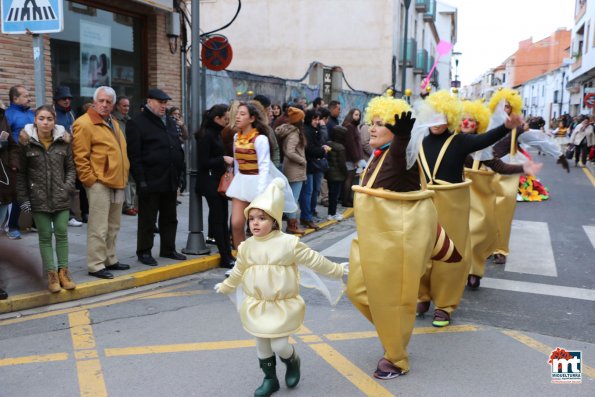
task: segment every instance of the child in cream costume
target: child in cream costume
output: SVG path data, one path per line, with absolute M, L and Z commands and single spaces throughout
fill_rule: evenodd
M 229 278 L 215 286 L 215 290 L 219 293 L 229 294 L 241 284 L 246 297 L 240 306 L 240 317 L 245 330 L 256 337 L 257 354 L 265 377 L 262 384 L 255 392 L 256 397 L 269 396 L 280 388 L 276 373 L 276 354 L 287 366 L 285 380 L 288 387 L 293 388 L 298 384 L 300 377 L 300 360 L 293 347 L 289 344 L 288 337 L 299 329 L 303 322 L 305 311 L 305 302 L 299 294 L 299 283 L 298 264 L 304 265 L 326 277 L 340 279 L 344 273 L 343 266 L 330 261 L 300 242 L 299 237 L 280 232 L 284 203 L 284 181 L 277 177 L 245 210 L 245 215 L 253 236 L 240 244 L 235 266 Z

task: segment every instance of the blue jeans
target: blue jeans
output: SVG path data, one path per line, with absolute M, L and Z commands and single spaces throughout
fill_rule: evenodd
M 324 176 L 324 175 L 323 171 L 318 173 L 314 173 L 312 174 L 313 180 L 313 185 L 311 199 L 311 206 L 310 204 L 311 213 L 313 214 L 317 212 L 316 209 L 318 202 L 318 197 L 320 196 L 321 186 L 322 180 Z
M 313 217 L 313 212 L 316 208 L 316 201 L 320 190 L 320 186 L 322 178 L 323 173 L 315 173 L 313 174 L 307 174 L 307 179 L 303 189 L 302 190 L 300 196 L 299 201 L 301 212 L 300 218 L 305 221 L 312 221 Z M 317 183 L 318 188 L 318 192 L 316 196 L 313 196 L 314 188 Z
M 12 206 L 9 218 L 8 227 L 9 225 L 9 231 L 20 230 L 19 224 L 20 210 L 20 206 L 17 200 L 16 199 L 12 202 Z
M 304 181 L 300 181 L 296 182 L 289 182 L 290 187 L 291 187 L 294 199 L 298 202 L 300 198 L 300 194 L 304 185 Z M 290 219 L 296 219 L 298 214 L 298 210 L 294 211 L 296 212 L 290 213 L 285 213 L 287 218 Z
M 9 204 L 4 205 L 0 204 L 0 226 L 2 226 L 3 225 L 7 215 L 9 207 Z

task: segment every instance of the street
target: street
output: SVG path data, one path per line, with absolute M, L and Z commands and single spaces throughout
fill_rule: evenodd
M 291 340 L 302 359 L 302 378 L 297 388 L 289 391 L 283 384 L 275 396 L 551 396 L 570 393 L 576 396 L 592 396 L 595 389 L 595 277 L 593 256 L 595 244 L 595 215 L 593 199 L 593 183 L 582 169 L 572 167 L 570 175 L 560 169 L 550 157 L 536 157 L 545 164 L 539 179 L 550 188 L 551 200 L 539 203 L 518 203 L 511 241 L 511 254 L 506 266 L 494 265 L 489 259 L 481 288 L 476 291 L 468 290 L 449 327 L 440 329 L 431 327 L 431 316 L 419 319 L 409 346 L 411 372 L 391 381 L 377 381 L 371 375 L 382 352 L 373 328 L 344 296 L 336 307 L 331 307 L 320 293 L 302 289 L 307 308 L 305 325 Z M 229 298 L 214 293 L 213 286 L 223 278 L 224 269 L 213 270 L 136 289 L 28 311 L 22 315 L 5 314 L 0 317 L 0 365 L 3 376 L 1 397 L 76 396 L 250 396 L 262 380 L 252 337 L 243 330 L 237 313 Z M 355 229 L 353 218 L 302 238 L 306 243 L 336 261 L 345 261 Z M 582 385 L 551 385 L 549 355 L 556 347 L 582 352 Z M 277 375 L 283 377 L 284 365 L 278 361 Z

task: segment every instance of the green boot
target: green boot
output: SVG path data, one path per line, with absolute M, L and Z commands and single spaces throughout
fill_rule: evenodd
M 276 357 L 274 354 L 273 356 L 265 359 L 259 359 L 260 367 L 263 371 L 265 375 L 263 382 L 260 387 L 255 390 L 254 397 L 270 397 L 274 392 L 278 391 L 280 387 L 278 379 L 276 375 Z
M 285 363 L 287 367 L 287 369 L 285 377 L 285 381 L 288 388 L 292 388 L 296 386 L 299 382 L 300 378 L 300 359 L 296 352 L 295 353 L 295 347 L 292 356 L 287 359 L 281 358 L 281 361 Z

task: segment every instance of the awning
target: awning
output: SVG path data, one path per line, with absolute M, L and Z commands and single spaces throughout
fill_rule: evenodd
M 134 1 L 157 8 L 171 12 L 173 12 L 174 11 L 173 6 L 173 0 L 134 0 Z

